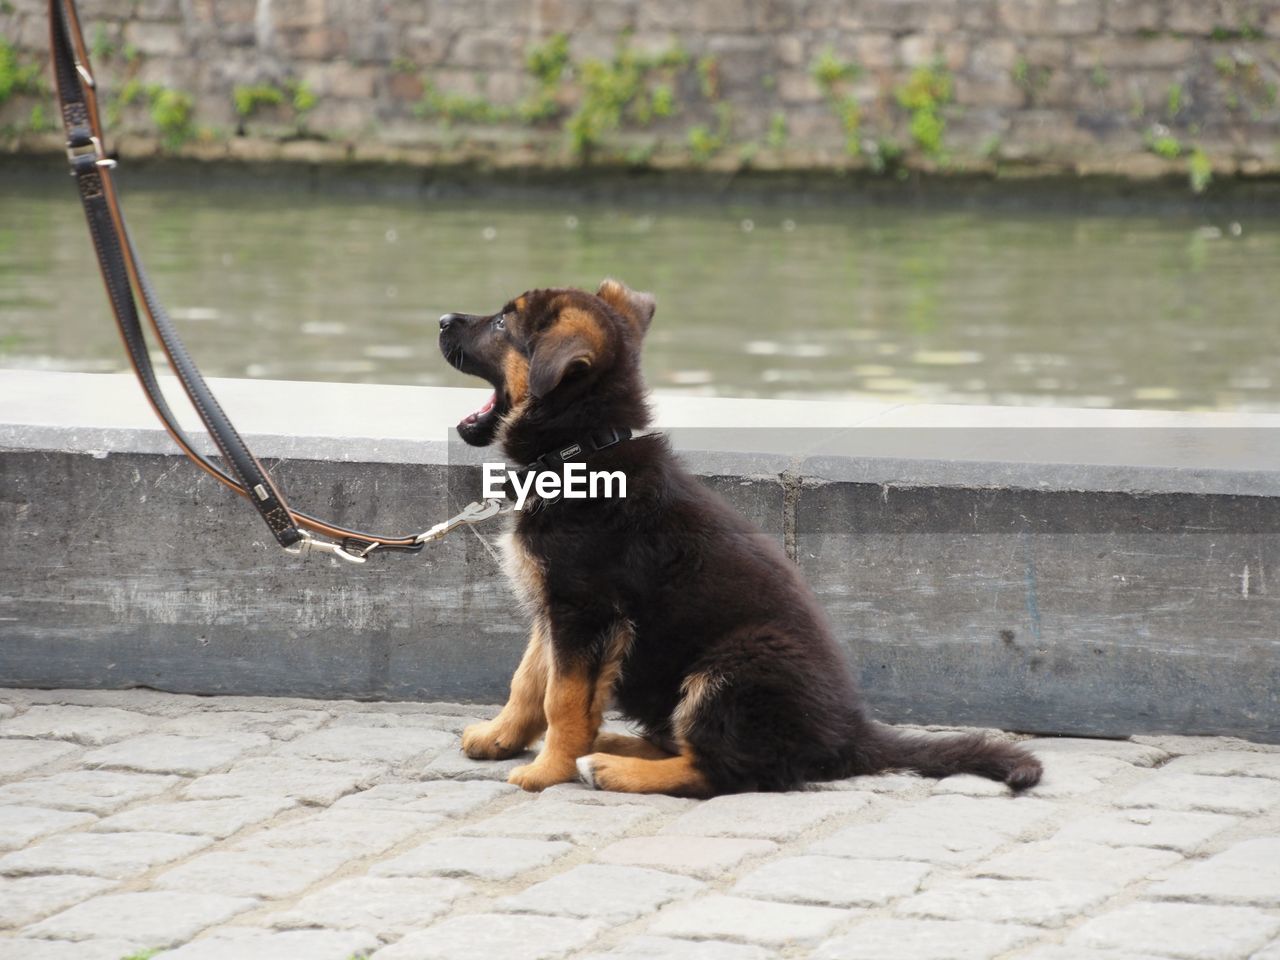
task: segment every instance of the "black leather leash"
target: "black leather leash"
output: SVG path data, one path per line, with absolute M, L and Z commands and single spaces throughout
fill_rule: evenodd
M 361 564 L 372 550 L 420 551 L 427 541 L 438 539 L 460 524 L 477 522 L 499 513 L 503 504 L 495 500 L 469 504 L 460 514 L 419 535 L 385 537 L 349 529 L 292 509 L 257 459 L 253 456 L 207 386 L 154 292 L 129 234 L 111 178 L 116 163 L 104 150 L 95 84 L 74 0 L 50 0 L 51 52 L 58 96 L 67 140 L 67 154 L 84 209 L 112 309 L 134 371 L 154 411 L 177 444 L 194 463 L 225 486 L 252 502 L 279 544 L 291 553 L 325 552 Z M 199 453 L 180 427 L 159 386 L 144 337 L 135 291 L 176 375 L 221 454 L 225 470 Z M 313 533 L 330 537 L 331 541 L 314 539 Z

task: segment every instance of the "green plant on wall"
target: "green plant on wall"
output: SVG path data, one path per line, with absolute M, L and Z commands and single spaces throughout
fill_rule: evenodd
M 698 124 L 690 128 L 687 134 L 687 141 L 692 158 L 696 164 L 705 164 L 728 144 L 732 134 L 733 114 L 731 106 L 725 102 L 716 105 L 717 124 L 714 130 L 704 124 Z
M 38 103 L 32 106 L 27 123 L 27 129 L 32 132 L 36 133 L 50 131 L 55 129 L 54 124 L 50 121 L 46 115 L 44 104 Z
M 254 85 L 236 86 L 233 91 L 233 101 L 237 114 L 243 118 L 247 118 L 262 108 L 283 105 L 285 97 L 284 92 L 280 88 L 270 84 L 258 84 Z
M 482 97 L 442 91 L 429 80 L 424 79 L 423 95 L 414 109 L 418 116 L 440 118 L 446 126 L 455 123 L 473 123 L 480 124 L 502 122 L 512 118 L 513 113 L 510 109 L 496 105 Z
M 107 106 L 107 122 L 112 127 L 118 127 L 121 122 L 124 108 L 137 101 L 143 94 L 143 87 L 139 79 L 133 78 L 124 83 L 116 95 L 108 99 Z
M 830 93 L 840 82 L 856 79 L 860 71 L 856 64 L 850 61 L 843 61 L 838 58 L 832 48 L 828 46 L 821 51 L 811 66 L 811 74 L 824 93 Z
M 633 50 L 623 39 L 612 61 L 588 59 L 575 67 L 575 74 L 582 91 L 581 102 L 565 123 L 571 150 L 576 157 L 587 158 L 606 136 L 629 122 L 645 126 L 661 115 L 669 115 L 676 109 L 670 75 L 687 63 L 687 56 L 678 46 L 656 56 L 642 55 Z
M 1020 57 L 1015 63 L 1011 73 L 1014 84 L 1021 90 L 1028 104 L 1036 104 L 1047 89 L 1052 75 L 1052 68 L 1041 65 L 1033 65 L 1024 57 Z
M 1171 161 L 1183 156 L 1184 148 L 1180 140 L 1176 137 L 1164 126 L 1156 123 L 1147 133 L 1144 138 L 1144 143 L 1150 151 L 1163 159 Z
M 94 61 L 105 61 L 110 59 L 115 55 L 116 49 L 105 27 L 100 24 L 95 27 L 91 47 L 91 53 Z
M 527 123 L 538 124 L 555 120 L 562 114 L 561 93 L 563 79 L 571 67 L 567 35 L 555 34 L 542 43 L 531 48 L 525 59 L 526 70 L 535 82 L 535 90 L 514 108 L 495 104 L 483 96 L 440 90 L 429 77 L 423 77 L 423 94 L 414 109 L 417 116 L 438 118 L 447 126 L 455 123 L 474 124 L 504 123 L 517 119 Z
M 811 74 L 840 123 L 846 142 L 846 151 L 852 155 L 859 151 L 859 134 L 862 116 L 861 107 L 856 98 L 844 89 L 845 85 L 859 76 L 860 70 L 855 63 L 840 60 L 829 46 L 821 52 L 811 66 Z
M 299 130 L 304 126 L 306 114 L 318 104 L 318 98 L 305 81 L 290 79 L 279 85 L 270 83 L 236 86 L 231 96 L 237 113 L 244 121 L 264 108 L 289 106 Z
M 114 126 L 119 124 L 124 108 L 142 100 L 147 103 L 149 115 L 166 148 L 174 149 L 186 142 L 194 135 L 194 101 L 190 94 L 158 84 L 144 85 L 135 77 L 126 82 L 115 97 L 108 102 L 107 113 L 108 123 Z
M 537 125 L 561 120 L 573 155 L 584 159 L 607 135 L 628 124 L 643 127 L 679 111 L 674 84 L 676 71 L 688 64 L 688 55 L 676 45 L 657 55 L 642 55 L 630 47 L 624 35 L 612 60 L 588 59 L 573 63 L 566 34 L 556 34 L 529 50 L 524 67 L 534 82 L 534 90 L 515 107 L 494 104 L 484 97 L 442 91 L 428 78 L 424 78 L 424 94 L 414 110 L 419 116 L 439 118 L 446 123 L 494 124 L 517 120 Z M 565 105 L 565 79 L 575 79 L 580 94 L 577 106 L 570 111 Z
M 1189 158 L 1188 165 L 1189 180 L 1192 191 L 1197 194 L 1203 193 L 1211 184 L 1213 177 L 1212 163 L 1206 152 L 1198 146 L 1193 149 Z
M 1214 67 L 1225 107 L 1233 111 L 1247 109 L 1251 117 L 1256 119 L 1259 108 L 1272 109 L 1277 105 L 1280 89 L 1275 82 L 1267 79 L 1258 60 L 1247 52 L 1237 51 L 1230 55 L 1219 56 L 1214 61 Z
M 535 91 L 521 103 L 519 111 L 525 122 L 538 123 L 553 119 L 559 115 L 561 109 L 559 99 L 561 84 L 570 63 L 568 41 L 566 34 L 558 33 L 549 38 L 545 43 L 534 46 L 526 57 L 526 69 L 536 82 Z
M 1244 40 L 1262 40 L 1265 36 L 1264 30 L 1255 23 L 1249 22 L 1240 27 L 1235 27 L 1219 25 L 1212 28 L 1210 36 L 1214 42 L 1226 42 Z M 1256 10 L 1253 15 L 1257 16 Z
M 878 175 L 893 176 L 899 179 L 906 179 L 909 174 L 902 162 L 906 152 L 900 144 L 891 139 L 882 138 L 868 143 L 863 147 L 863 152 L 872 171 Z
M 644 142 L 635 144 L 626 151 L 624 158 L 626 164 L 631 167 L 642 168 L 650 164 L 658 146 L 656 139 L 650 139 Z
M 20 94 L 44 94 L 46 90 L 42 68 L 37 64 L 23 64 L 20 59 L 16 50 L 7 39 L 0 37 L 0 104 L 4 103 L 12 96 Z
M 681 111 L 677 90 L 695 87 L 714 108 L 714 121 L 696 124 L 686 130 L 686 144 L 695 162 L 705 162 L 728 146 L 733 133 L 733 110 L 721 102 L 720 64 L 713 55 L 694 60 L 678 45 L 656 53 L 644 53 L 631 46 L 629 34 L 621 35 L 612 58 L 573 59 L 567 35 L 555 34 L 528 49 L 524 65 L 533 87 L 517 105 L 495 104 L 483 96 L 448 92 L 424 76 L 423 96 L 414 109 L 419 116 L 438 118 L 445 123 L 494 124 L 517 122 L 547 126 L 558 124 L 563 129 L 571 156 L 587 161 L 616 131 L 644 129 Z M 853 149 L 860 116 L 857 103 L 833 85 L 856 74 L 856 67 L 838 64 L 834 70 L 821 60 L 817 68 L 833 87 L 832 96 Z M 634 145 L 616 156 L 633 164 L 653 155 L 660 141 L 653 139 Z M 780 114 L 771 121 L 765 142 L 776 148 L 786 141 L 786 117 Z M 759 144 L 748 145 L 745 157 L 752 157 Z
M 286 82 L 286 89 L 289 94 L 292 107 L 297 117 L 302 118 L 318 105 L 318 97 L 305 81 L 291 80 Z
M 651 99 L 652 113 L 655 118 L 666 118 L 672 116 L 676 111 L 676 100 L 674 90 L 670 84 L 664 83 L 659 83 L 654 85 L 651 91 Z
M 151 118 L 161 136 L 163 144 L 171 150 L 179 147 L 194 135 L 193 117 L 194 103 L 192 96 L 182 91 L 157 85 L 153 85 L 147 88 Z
M 941 111 L 953 98 L 953 84 L 950 75 L 940 64 L 915 69 L 906 82 L 896 92 L 898 102 L 910 115 L 909 128 L 913 141 L 925 155 L 935 159 L 943 159 L 943 139 L 947 125 Z

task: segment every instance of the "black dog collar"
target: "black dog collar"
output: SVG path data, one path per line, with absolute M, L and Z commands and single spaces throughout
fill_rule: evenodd
M 572 443 L 544 454 L 524 467 L 521 474 L 551 470 L 556 471 L 566 463 L 585 460 L 593 454 L 631 438 L 633 432 L 628 428 L 612 428 L 589 435 L 581 441 Z
M 518 473 L 522 480 L 528 475 L 549 472 L 561 474 L 564 465 L 571 462 L 584 461 L 592 455 L 631 438 L 634 434 L 630 428 L 621 427 L 592 432 L 582 439 L 545 453 L 521 469 Z M 506 488 L 508 498 L 512 497 L 511 481 L 507 480 Z M 559 497 L 543 501 L 543 503 L 554 503 Z

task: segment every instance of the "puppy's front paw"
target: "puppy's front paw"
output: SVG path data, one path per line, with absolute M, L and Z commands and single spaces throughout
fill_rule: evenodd
M 508 782 L 518 786 L 527 791 L 538 792 L 558 783 L 570 782 L 576 779 L 577 771 L 571 760 L 566 765 L 553 761 L 544 761 L 541 756 L 532 763 L 515 768 L 508 777 Z
M 523 751 L 525 744 L 518 742 L 500 722 L 496 720 L 474 724 L 465 728 L 462 734 L 461 745 L 463 752 L 470 758 L 480 760 L 498 760 L 511 758 Z

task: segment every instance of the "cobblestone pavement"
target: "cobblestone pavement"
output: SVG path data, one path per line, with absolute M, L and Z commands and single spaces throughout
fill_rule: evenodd
M 977 777 L 935 782 L 902 775 L 858 778 L 804 793 L 726 797 L 707 802 L 613 795 L 565 784 L 533 797 L 504 784 L 511 763 L 472 763 L 457 752 L 460 728 L 493 709 L 441 704 L 383 704 L 118 692 L 0 690 L 0 958 L 7 960 L 116 960 L 151 949 L 164 960 L 540 960 L 544 958 L 739 960 L 810 956 L 826 960 L 1246 958 L 1280 960 L 1280 748 L 1218 738 L 1142 737 L 1129 741 L 1029 740 L 1046 764 L 1045 783 L 1020 799 Z

